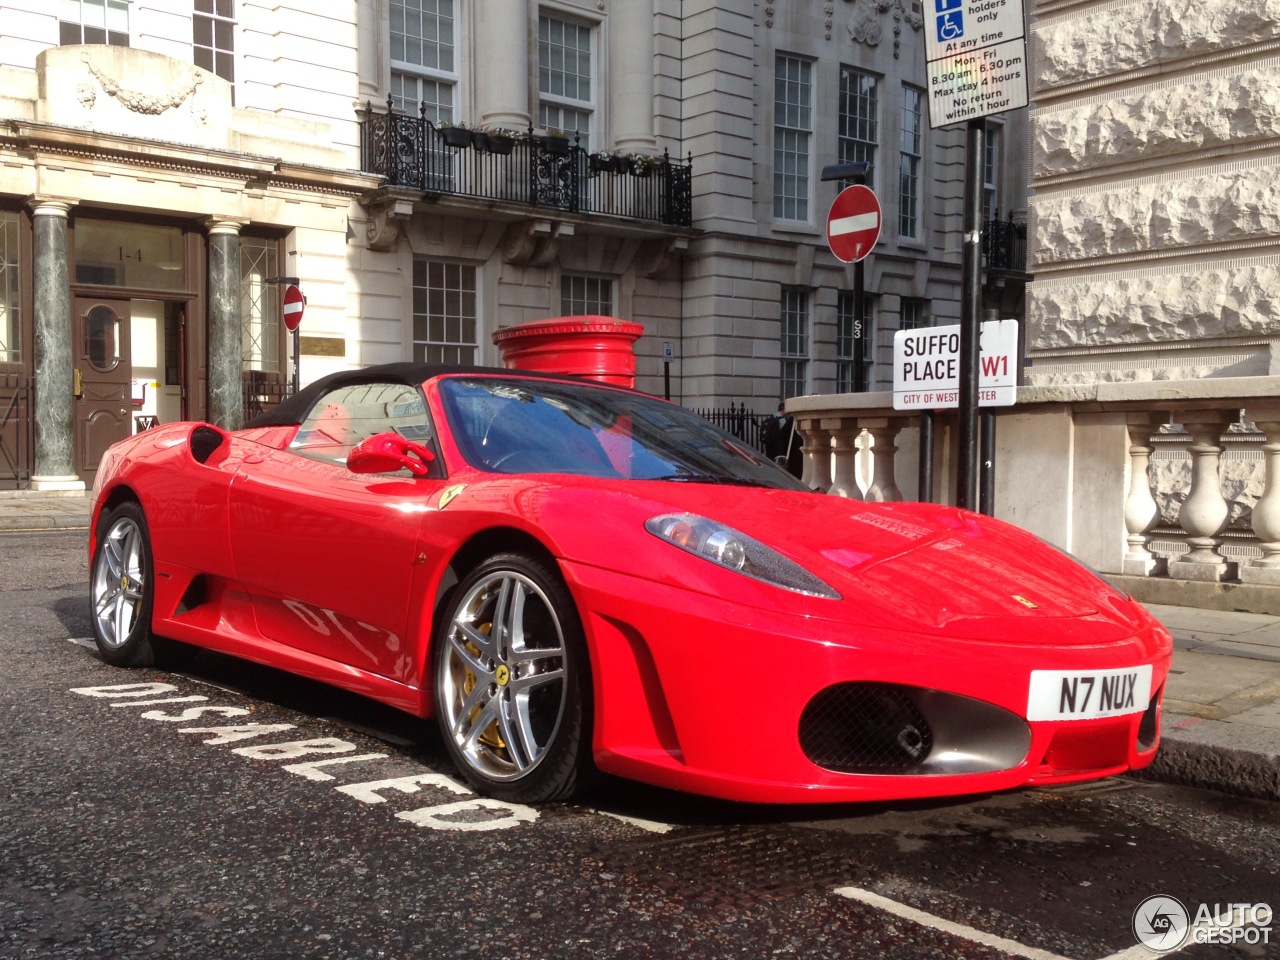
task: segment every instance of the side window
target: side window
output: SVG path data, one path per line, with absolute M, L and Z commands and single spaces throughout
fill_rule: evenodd
M 380 433 L 392 432 L 434 449 L 434 433 L 420 393 L 416 388 L 402 384 L 371 383 L 338 388 L 321 397 L 311 409 L 290 446 L 292 452 L 308 458 L 343 465 L 351 448 L 363 440 Z

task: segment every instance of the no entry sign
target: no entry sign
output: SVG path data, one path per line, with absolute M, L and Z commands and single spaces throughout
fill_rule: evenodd
M 285 290 L 283 297 L 282 312 L 283 321 L 289 332 L 297 329 L 302 319 L 305 303 L 305 298 L 298 286 L 291 284 Z
M 881 229 L 881 207 L 878 199 L 871 189 L 862 185 L 853 185 L 843 190 L 835 199 L 829 213 L 827 223 L 827 237 L 830 248 L 836 257 L 845 263 L 855 263 L 865 258 L 875 246 Z

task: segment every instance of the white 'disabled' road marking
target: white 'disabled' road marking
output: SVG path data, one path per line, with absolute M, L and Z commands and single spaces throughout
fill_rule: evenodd
M 870 212 L 837 218 L 830 221 L 828 229 L 829 236 L 837 236 L 855 232 L 874 229 L 878 227 L 880 221 L 879 214 L 875 212 Z

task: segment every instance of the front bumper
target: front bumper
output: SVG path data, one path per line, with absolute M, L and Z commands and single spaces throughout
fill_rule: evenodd
M 750 802 L 841 802 L 949 796 L 1099 778 L 1143 767 L 1153 761 L 1159 741 L 1160 704 L 1172 654 L 1169 639 L 1156 622 L 1129 638 L 1116 641 L 1114 623 L 1107 624 L 1107 641 L 1094 645 L 1030 645 L 1011 639 L 959 640 L 920 633 L 860 627 L 848 605 L 832 600 L 832 619 L 748 607 L 628 575 L 575 564 L 562 565 L 582 612 L 591 655 L 595 698 L 594 754 L 603 771 L 675 789 Z M 813 762 L 802 744 L 801 717 L 814 698 L 835 685 L 852 683 L 890 685 L 954 700 L 966 698 L 1012 717 L 1025 734 L 1014 761 L 1003 726 L 1000 769 L 930 764 L 864 773 L 830 769 Z M 1151 696 L 1132 713 L 1100 719 L 1025 721 L 1032 670 L 1099 670 L 1152 665 Z M 942 713 L 942 741 L 981 745 L 982 733 L 965 728 L 964 712 Z

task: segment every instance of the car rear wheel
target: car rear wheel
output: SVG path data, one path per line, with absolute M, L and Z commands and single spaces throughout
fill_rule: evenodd
M 119 666 L 148 666 L 156 663 L 155 646 L 150 627 L 154 591 L 152 553 L 145 517 L 138 504 L 126 503 L 112 510 L 100 525 L 91 578 L 92 621 L 96 645 L 104 660 Z
M 553 565 L 525 554 L 505 553 L 491 557 L 470 573 L 454 591 L 433 646 L 436 710 L 442 736 L 454 761 L 470 784 L 486 795 L 513 802 L 541 802 L 568 798 L 585 786 L 592 772 L 589 726 L 589 669 L 580 619 L 566 587 Z

